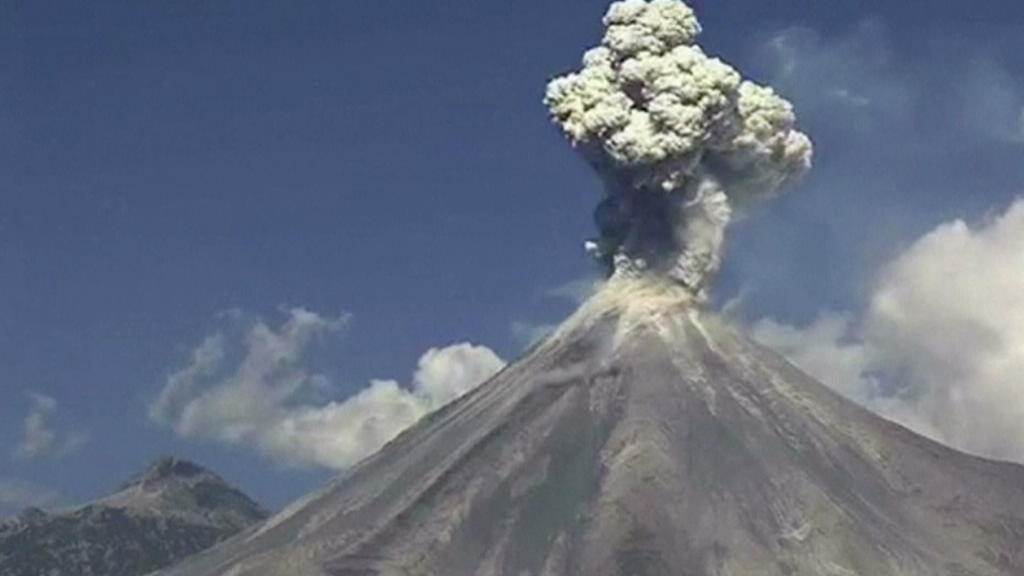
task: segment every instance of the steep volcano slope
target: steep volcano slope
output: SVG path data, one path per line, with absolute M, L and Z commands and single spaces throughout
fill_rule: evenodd
M 17 518 L 0 523 L 0 576 L 135 576 L 167 566 L 223 540 L 264 519 L 267 515 L 256 503 L 212 473 L 187 461 L 169 458 L 156 462 L 112 495 L 73 509 L 51 512 L 30 509 Z
M 165 573 L 169 576 L 561 575 L 814 576 L 986 576 L 1024 574 L 1024 468 L 972 457 L 944 447 L 879 418 L 831 392 L 772 353 L 745 340 L 712 317 L 699 316 L 683 291 L 653 282 L 617 280 L 590 301 L 549 340 L 476 391 L 426 419 L 335 483 L 299 502 L 266 523 Z

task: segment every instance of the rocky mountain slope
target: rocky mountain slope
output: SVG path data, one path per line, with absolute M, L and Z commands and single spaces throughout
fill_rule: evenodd
M 248 497 L 212 473 L 190 462 L 168 458 L 155 463 L 112 495 L 76 508 L 49 512 L 33 509 L 0 524 L 0 576 L 138 576 L 169 565 L 227 538 L 265 518 L 267 513 Z
M 830 391 L 775 354 L 748 341 L 713 316 L 699 313 L 684 290 L 653 281 L 614 280 L 544 343 L 483 386 L 429 417 L 340 479 L 290 507 L 266 523 L 165 572 L 163 576 L 573 575 L 584 576 L 1004 576 L 1024 574 L 1024 467 L 977 458 L 949 449 L 878 417 Z

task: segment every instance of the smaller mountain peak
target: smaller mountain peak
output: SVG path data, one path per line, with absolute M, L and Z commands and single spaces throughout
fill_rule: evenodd
M 174 457 L 163 457 L 154 462 L 147 470 L 147 474 L 156 478 L 177 477 L 191 477 L 208 472 L 204 468 L 190 461 Z
M 26 507 L 17 517 L 18 521 L 25 523 L 29 523 L 41 520 L 47 517 L 46 512 L 37 507 Z
M 44 510 L 33 506 L 29 506 L 16 515 L 5 518 L 0 518 L 0 537 L 5 531 L 13 529 L 15 530 L 44 521 L 48 516 Z
M 116 492 L 78 506 L 46 512 L 31 508 L 8 520 L 0 519 L 0 576 L 23 576 L 43 574 L 101 574 L 105 576 L 135 576 L 166 567 L 215 544 L 265 519 L 268 515 L 259 505 L 213 472 L 190 461 L 173 457 L 165 457 L 154 461 Z
M 185 479 L 192 478 L 202 475 L 211 475 L 212 473 L 197 464 L 187 460 L 170 456 L 166 456 L 158 459 L 125 484 L 122 489 L 140 485 L 157 483 L 177 479 Z

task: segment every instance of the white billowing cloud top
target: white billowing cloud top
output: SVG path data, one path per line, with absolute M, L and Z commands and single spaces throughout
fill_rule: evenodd
M 960 220 L 944 224 L 922 238 L 886 268 L 872 300 L 864 331 L 865 340 L 871 344 L 880 365 L 905 376 L 905 400 L 913 404 L 917 413 L 954 444 L 983 454 L 1024 460 L 1024 268 L 1024 201 L 1018 201 L 999 217 L 975 229 Z
M 411 385 L 407 388 L 392 380 L 377 380 L 355 395 L 343 401 L 299 409 L 278 420 L 268 432 L 262 449 L 286 461 L 301 454 L 301 460 L 334 469 L 344 469 L 376 451 L 424 416 L 445 405 L 480 385 L 503 368 L 505 363 L 488 348 L 462 343 L 439 349 L 430 349 L 420 358 Z
M 941 225 L 917 241 L 883 268 L 864 317 L 858 322 L 846 315 L 823 314 L 815 323 L 799 328 L 764 319 L 750 327 L 755 338 L 787 355 L 799 366 L 850 397 L 915 430 L 959 448 L 982 455 L 1024 462 L 1024 241 L 1024 200 L 1018 200 L 1004 213 L 977 227 L 958 220 Z
M 606 29 L 601 45 L 585 53 L 581 70 L 550 81 L 545 100 L 552 116 L 567 137 L 604 177 L 614 206 L 608 210 L 631 222 L 603 227 L 598 256 L 621 267 L 661 267 L 682 282 L 698 291 L 719 265 L 724 230 L 731 218 L 732 207 L 754 197 L 769 196 L 810 168 L 812 146 L 808 137 L 794 128 L 795 118 L 791 105 L 769 89 L 744 80 L 730 65 L 706 55 L 695 42 L 701 28 L 693 11 L 680 0 L 629 0 L 613 3 L 603 21 Z M 642 195 L 665 195 L 659 199 L 642 199 Z
M 336 389 L 325 376 L 311 372 L 306 357 L 312 345 L 326 335 L 343 330 L 348 317 L 327 318 L 304 309 L 292 309 L 284 323 L 276 328 L 259 320 L 238 337 L 219 332 L 205 339 L 192 353 L 189 363 L 169 376 L 160 393 L 149 407 L 150 419 L 174 429 L 181 436 L 252 448 L 284 465 L 311 465 L 344 470 L 372 453 L 427 414 L 480 385 L 506 365 L 490 348 L 465 344 L 427 350 L 420 359 L 409 387 L 392 380 L 376 380 L 355 394 L 340 400 L 330 400 Z

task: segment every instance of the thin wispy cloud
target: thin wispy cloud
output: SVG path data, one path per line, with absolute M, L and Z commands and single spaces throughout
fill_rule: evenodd
M 60 497 L 57 492 L 31 483 L 11 478 L 0 477 L 0 509 L 17 510 L 29 507 L 36 507 L 40 508 L 50 506 L 60 501 Z
M 557 327 L 556 323 L 539 323 L 523 321 L 513 321 L 510 326 L 510 330 L 512 337 L 518 344 L 524 348 L 528 348 L 538 343 L 554 332 Z
M 51 396 L 30 391 L 27 395 L 29 402 L 29 408 L 23 422 L 22 437 L 14 453 L 17 458 L 30 459 L 65 456 L 76 451 L 86 443 L 87 437 L 83 432 L 61 429 L 59 423 L 55 422 L 58 416 L 58 402 Z
M 604 279 L 595 275 L 589 275 L 574 279 L 542 291 L 541 296 L 545 299 L 555 300 L 575 306 L 580 305 L 600 290 L 604 283 Z M 518 319 L 511 322 L 509 327 L 511 335 L 514 341 L 524 348 L 528 348 L 541 341 L 553 332 L 558 326 L 557 319 L 552 319 L 545 321 L 539 321 Z
M 572 280 L 546 291 L 546 295 L 553 298 L 558 298 L 566 300 L 575 304 L 581 304 L 599 291 L 604 284 L 605 279 L 594 276 L 586 276 L 584 277 Z
M 846 123 L 852 132 L 865 134 L 878 130 L 893 134 L 895 124 L 910 123 L 925 107 L 932 106 L 945 110 L 942 125 L 928 128 L 942 130 L 964 130 L 977 136 L 1006 143 L 1024 143 L 1024 86 L 994 55 L 969 51 L 942 54 L 942 70 L 932 70 L 933 62 L 896 57 L 887 27 L 880 20 L 868 19 L 841 35 L 826 38 L 812 28 L 792 27 L 779 30 L 757 48 L 757 55 L 772 78 L 775 87 L 797 102 L 804 115 L 827 114 L 831 129 Z
M 1007 143 L 1024 144 L 1024 86 L 1007 70 L 991 57 L 978 57 L 973 59 L 967 67 L 966 76 L 960 88 L 962 113 L 964 124 L 982 136 Z
M 877 20 L 866 20 L 844 35 L 824 39 L 814 28 L 792 27 L 778 31 L 758 48 L 758 55 L 772 78 L 772 85 L 798 102 L 803 114 L 813 115 L 827 109 L 834 122 L 849 122 L 859 131 L 885 127 L 885 120 L 906 116 L 916 97 L 915 88 L 897 69 L 885 26 Z

